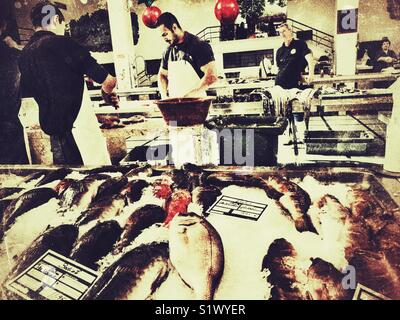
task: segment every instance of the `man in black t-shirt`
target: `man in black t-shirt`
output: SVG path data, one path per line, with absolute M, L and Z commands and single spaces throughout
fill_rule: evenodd
M 162 98 L 171 97 L 191 97 L 204 96 L 207 88 L 217 80 L 214 54 L 211 47 L 208 43 L 201 41 L 198 37 L 183 30 L 175 16 L 167 11 L 159 17 L 157 24 L 163 38 L 169 45 L 163 55 L 159 73 L 158 84 Z
M 18 67 L 18 61 L 19 51 L 9 45 L 3 36 L 6 28 L 6 21 L 0 17 L 0 38 L 4 39 L 0 41 L 0 124 L 0 164 L 28 164 L 28 159 L 25 146 L 23 130 L 22 126 L 18 118 L 18 114 L 21 106 L 20 83 L 20 73 Z
M 299 88 L 301 79 L 301 75 L 307 65 L 309 69 L 309 75 L 306 80 L 309 85 L 313 81 L 314 71 L 314 60 L 310 50 L 304 41 L 294 39 L 292 31 L 286 23 L 278 27 L 279 34 L 283 38 L 284 42 L 282 46 L 278 50 L 276 56 L 276 60 L 279 70 L 276 79 L 275 84 L 285 89 Z
M 82 132 L 75 123 L 81 108 L 84 91 L 84 76 L 87 75 L 102 86 L 103 99 L 117 107 L 119 102 L 113 91 L 116 85 L 116 79 L 110 75 L 104 68 L 97 63 L 88 50 L 80 45 L 70 38 L 65 36 L 65 19 L 59 8 L 48 2 L 40 2 L 32 9 L 31 17 L 35 32 L 22 52 L 19 61 L 23 87 L 29 95 L 34 97 L 39 106 L 39 119 L 42 130 L 50 136 L 54 164 L 83 165 L 83 153 L 96 152 L 97 146 L 93 146 L 93 150 L 79 149 L 77 142 L 72 130 L 76 132 Z M 83 137 L 84 140 L 92 137 Z
M 390 40 L 386 37 L 385 36 L 382 40 L 381 44 L 381 48 L 376 55 L 376 59 L 375 69 L 376 71 L 380 71 L 383 69 L 391 67 L 396 63 L 398 58 L 397 57 L 396 53 L 392 50 L 390 48 L 391 44 Z

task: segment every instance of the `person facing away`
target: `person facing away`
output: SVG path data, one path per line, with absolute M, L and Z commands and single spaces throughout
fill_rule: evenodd
M 157 23 L 158 29 L 163 39 L 168 45 L 162 57 L 158 78 L 158 86 L 163 99 L 169 97 L 197 97 L 206 96 L 206 91 L 208 87 L 217 81 L 216 68 L 214 55 L 211 46 L 206 42 L 201 40 L 196 36 L 186 31 L 184 31 L 177 19 L 172 13 L 164 12 L 158 19 Z
M 0 80 L 0 120 L 1 124 L 0 129 L 0 164 L 29 164 L 25 143 L 24 135 L 22 126 L 19 120 L 18 115 L 21 105 L 20 80 L 20 74 L 18 64 L 19 51 L 14 47 L 14 43 L 9 41 L 8 37 L 5 35 L 6 25 L 6 20 L 0 17 Z
M 276 59 L 277 66 L 279 70 L 275 82 L 275 84 L 285 89 L 299 88 L 302 74 L 308 64 L 309 76 L 305 79 L 308 84 L 312 83 L 314 76 L 314 69 L 315 63 L 311 52 L 306 43 L 301 40 L 294 39 L 293 33 L 286 22 L 278 27 L 278 31 L 284 42 L 277 52 Z
M 90 126 L 90 124 L 75 124 L 76 119 L 82 110 L 84 93 L 84 76 L 86 75 L 102 85 L 103 99 L 117 107 L 118 99 L 113 92 L 116 85 L 116 79 L 110 75 L 104 68 L 97 63 L 88 50 L 80 45 L 72 39 L 64 35 L 65 31 L 65 19 L 60 9 L 50 2 L 42 1 L 32 8 L 31 19 L 35 32 L 22 51 L 19 61 L 23 84 L 30 96 L 34 97 L 39 107 L 39 120 L 42 129 L 50 138 L 54 164 L 77 165 L 84 164 L 83 157 L 103 146 L 92 144 L 91 150 L 80 141 L 78 146 L 77 141 L 89 140 L 93 138 L 91 132 L 84 137 L 78 135 L 85 125 Z M 97 124 L 98 133 L 92 130 L 93 135 L 101 134 Z

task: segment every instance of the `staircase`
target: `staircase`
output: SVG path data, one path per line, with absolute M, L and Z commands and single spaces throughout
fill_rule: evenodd
M 295 33 L 303 31 L 309 31 L 312 35 L 310 41 L 325 52 L 325 55 L 329 57 L 332 64 L 334 57 L 334 37 L 331 35 L 322 31 L 307 25 L 295 20 L 288 18 L 286 21 Z M 202 29 L 197 35 L 200 39 L 206 41 L 210 43 L 220 41 L 221 26 L 212 26 Z M 282 23 L 275 23 L 276 27 Z

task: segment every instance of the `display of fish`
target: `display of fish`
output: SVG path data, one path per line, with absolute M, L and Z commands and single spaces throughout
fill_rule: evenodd
M 166 213 L 164 209 L 159 206 L 150 204 L 139 208 L 133 212 L 127 220 L 120 240 L 116 246 L 115 252 L 120 252 L 124 247 L 128 245 L 145 229 L 151 226 L 156 223 L 160 223 L 164 221 L 166 217 Z
M 10 196 L 13 195 L 17 194 L 24 190 L 23 188 L 13 188 L 10 187 L 6 188 L 0 188 L 0 200 L 1 200 Z
M 358 189 L 352 189 L 347 195 L 347 201 L 349 202 L 351 211 L 353 217 L 361 221 L 365 221 L 367 225 L 374 235 L 389 222 L 393 221 L 393 214 L 390 212 L 386 212 L 382 206 L 370 192 L 366 190 Z
M 58 195 L 56 191 L 50 188 L 37 188 L 28 191 L 24 193 L 10 203 L 3 215 L 3 221 L 4 231 L 8 230 L 18 217 L 29 211 L 42 205 L 46 203 L 51 199 L 57 197 Z
M 170 258 L 171 262 L 186 285 L 192 288 L 197 299 L 204 300 L 209 300 L 213 299 L 215 290 L 216 290 L 223 274 L 224 266 L 224 251 L 222 241 L 219 234 L 209 222 L 203 218 L 193 213 L 176 215 L 171 222 L 169 229 L 169 244 Z
M 39 187 L 57 180 L 63 180 L 66 176 L 72 172 L 72 170 L 68 168 L 61 168 L 54 171 L 50 171 L 50 172 L 45 174 L 45 175 L 35 186 L 35 187 Z
M 269 187 L 275 190 L 283 195 L 279 198 L 279 202 L 288 210 L 292 217 L 294 221 L 296 229 L 300 232 L 305 232 L 307 231 L 316 233 L 316 231 L 307 212 L 311 204 L 311 200 L 309 194 L 298 185 L 288 180 L 278 176 L 270 176 L 263 180 Z
M 349 264 L 355 268 L 356 281 L 361 284 L 391 299 L 400 300 L 400 275 L 399 268 L 392 265 L 384 252 L 375 252 L 360 250 L 355 253 L 354 257 L 350 260 Z
M 115 196 L 104 198 L 96 202 L 91 204 L 87 210 L 83 211 L 75 223 L 80 226 L 84 225 L 94 220 L 102 221 L 111 219 L 120 215 L 127 204 L 125 195 L 115 195 Z
M 197 204 L 202 207 L 203 211 L 203 215 L 207 216 L 208 214 L 206 212 L 215 202 L 220 195 L 222 194 L 219 188 L 211 186 L 208 186 L 204 187 L 196 187 L 192 192 L 192 202 Z
M 112 220 L 113 221 L 100 222 L 80 237 L 73 247 L 70 258 L 94 270 L 97 270 L 96 262 L 110 252 L 122 233 L 122 229 L 117 222 Z
M 166 208 L 167 216 L 164 222 L 167 226 L 171 220 L 178 214 L 184 213 L 188 213 L 187 212 L 188 207 L 192 200 L 190 192 L 186 190 L 180 189 L 176 189 L 171 196 L 167 199 L 165 207 Z
M 108 268 L 83 298 L 87 300 L 141 300 L 148 299 L 166 279 L 170 270 L 169 259 L 169 251 L 167 243 L 150 243 L 152 244 L 142 245 L 130 251 L 125 254 Z
M 37 238 L 33 242 L 18 258 L 14 265 L 6 280 L 10 280 L 22 272 L 38 259 L 49 250 L 52 250 L 64 256 L 68 256 L 70 253 L 74 243 L 78 236 L 78 228 L 73 225 L 61 225 L 61 226 L 50 228 Z
M 62 211 L 73 210 L 78 209 L 82 211 L 86 210 L 90 204 L 97 194 L 98 188 L 105 180 L 109 179 L 109 176 L 105 175 L 97 174 L 95 175 L 88 176 L 81 180 L 74 180 L 70 182 L 65 190 L 62 194 L 60 200 L 60 207 Z

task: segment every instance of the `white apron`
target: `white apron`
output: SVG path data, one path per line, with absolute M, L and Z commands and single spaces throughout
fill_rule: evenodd
M 98 123 L 97 118 L 94 112 L 92 103 L 85 83 L 81 107 L 78 116 L 74 123 L 72 131 L 75 140 L 81 155 L 84 165 L 89 166 L 93 166 L 110 165 L 111 163 L 110 156 L 107 148 L 106 139 L 103 135 Z
M 184 96 L 199 85 L 200 79 L 198 75 L 190 63 L 185 60 L 175 61 L 168 60 L 168 90 L 170 98 L 179 98 Z M 196 97 L 203 97 L 207 96 L 205 90 L 193 96 Z

